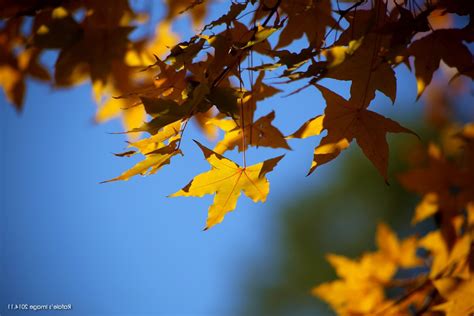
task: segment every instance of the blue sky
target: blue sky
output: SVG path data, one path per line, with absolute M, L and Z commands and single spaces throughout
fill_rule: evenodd
M 182 144 L 186 157 L 176 159 L 156 175 L 118 183 L 98 184 L 102 180 L 111 178 L 132 165 L 132 160 L 114 157 L 111 153 L 122 150 L 125 145 L 123 136 L 107 134 L 121 128 L 118 122 L 97 126 L 91 123 L 95 109 L 88 86 L 62 91 L 53 91 L 45 86 L 30 82 L 24 111 L 20 116 L 2 99 L 1 111 L 2 127 L 1 145 L 4 152 L 1 163 L 2 233 L 2 310 L 9 303 L 47 304 L 70 303 L 74 305 L 74 314 L 107 314 L 114 310 L 132 314 L 154 312 L 185 314 L 192 312 L 208 315 L 226 314 L 237 307 L 243 295 L 239 290 L 246 266 L 255 261 L 266 261 L 272 249 L 272 216 L 279 199 L 291 195 L 291 190 L 313 183 L 315 179 L 304 177 L 310 158 L 311 147 L 290 154 L 271 176 L 272 188 L 268 204 L 255 204 L 243 197 L 239 202 L 237 211 L 227 216 L 225 222 L 203 233 L 207 208 L 212 198 L 168 198 L 164 197 L 177 190 L 196 174 L 209 168 L 198 149 L 189 138 Z M 263 153 L 252 151 L 248 158 L 252 163 L 278 154 L 270 151 Z M 199 136 L 195 130 L 188 133 L 189 137 Z M 303 168 L 291 168 L 292 162 Z

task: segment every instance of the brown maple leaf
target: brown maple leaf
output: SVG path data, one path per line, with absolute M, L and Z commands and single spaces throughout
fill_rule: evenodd
M 350 142 L 354 139 L 367 157 L 373 164 L 386 181 L 387 179 L 388 156 L 389 150 L 386 135 L 388 132 L 397 133 L 408 133 L 416 135 L 415 133 L 396 122 L 364 108 L 360 108 L 358 104 L 346 100 L 337 94 L 322 86 L 315 85 L 321 92 L 327 104 L 323 121 L 323 129 L 327 131 L 327 135 L 322 139 L 319 145 L 315 148 L 313 162 L 309 174 L 311 174 L 317 167 L 330 161 L 337 157 L 343 149 L 347 148 Z M 320 129 L 320 125 L 316 123 L 315 128 Z

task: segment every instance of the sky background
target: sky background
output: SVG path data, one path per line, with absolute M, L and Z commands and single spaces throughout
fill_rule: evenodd
M 223 223 L 206 232 L 202 231 L 212 196 L 201 198 L 165 198 L 185 185 L 195 174 L 208 170 L 208 165 L 189 137 L 183 144 L 184 158 L 174 159 L 172 164 L 153 176 L 106 184 L 98 183 L 119 174 L 134 163 L 129 159 L 121 159 L 111 155 L 125 148 L 124 136 L 107 134 L 121 129 L 118 122 L 96 126 L 91 123 L 95 108 L 90 95 L 90 87 L 84 86 L 66 91 L 54 91 L 30 81 L 24 112 L 20 116 L 2 100 L 1 112 L 2 126 L 1 196 L 2 200 L 2 311 L 10 303 L 46 304 L 73 303 L 75 315 L 98 314 L 120 311 L 125 314 L 169 313 L 215 315 L 228 314 L 237 307 L 244 294 L 238 290 L 247 266 L 256 260 L 270 263 L 273 238 L 272 217 L 280 201 L 291 197 L 293 190 L 299 190 L 323 178 L 324 170 L 318 177 L 304 178 L 311 159 L 311 145 L 291 153 L 270 176 L 272 189 L 267 204 L 255 204 L 246 198 L 239 200 L 237 211 L 228 215 Z M 253 152 L 248 155 L 252 163 L 279 154 Z M 195 129 L 186 135 L 199 135 Z
M 319 138 L 291 141 L 292 149 L 269 176 L 271 188 L 267 203 L 255 204 L 245 197 L 240 198 L 236 211 L 226 215 L 225 221 L 206 232 L 202 232 L 212 196 L 201 198 L 165 198 L 178 190 L 197 174 L 208 170 L 209 166 L 191 139 L 196 138 L 210 145 L 194 126 L 190 126 L 183 143 L 184 157 L 173 158 L 172 163 L 151 177 L 135 177 L 129 181 L 104 184 L 98 183 L 116 176 L 133 165 L 136 160 L 116 157 L 111 153 L 124 151 L 126 145 L 124 136 L 109 133 L 122 130 L 118 120 L 95 126 L 93 119 L 96 107 L 92 99 L 90 86 L 86 84 L 69 90 L 58 90 L 29 80 L 24 111 L 20 115 L 0 96 L 0 144 L 2 151 L 0 158 L 0 232 L 1 236 L 0 315 L 30 315 L 31 312 L 8 312 L 6 304 L 72 304 L 73 308 L 67 315 L 235 315 L 247 301 L 246 285 L 249 270 L 256 266 L 267 266 L 270 271 L 278 248 L 279 233 L 276 218 L 282 204 L 287 204 L 295 195 L 325 187 L 339 164 L 344 163 L 344 154 L 335 162 L 321 168 L 310 177 L 305 177 L 311 162 L 313 149 Z M 317 89 L 310 88 L 299 94 L 286 98 L 278 96 L 261 104 L 259 114 L 268 114 L 273 108 L 277 112 L 275 123 L 286 134 L 293 132 L 308 118 L 322 113 L 324 103 Z M 414 106 L 415 94 L 413 79 L 403 75 L 407 70 L 401 70 L 403 83 L 399 85 L 397 108 L 393 107 L 387 98 L 378 96 L 373 109 L 393 118 L 400 117 Z M 278 150 L 250 149 L 246 159 L 251 164 L 285 153 Z M 347 97 L 347 86 L 325 82 Z M 240 161 L 240 155 L 231 152 L 230 157 Z M 285 85 L 286 92 L 299 86 Z M 176 31 L 186 31 L 184 22 Z M 51 312 L 35 312 L 40 315 L 55 314 Z

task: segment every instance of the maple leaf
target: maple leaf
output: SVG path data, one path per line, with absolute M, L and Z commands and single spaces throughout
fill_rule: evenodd
M 38 62 L 39 53 L 35 50 L 28 50 L 21 52 L 18 56 L 18 60 L 10 59 L 4 60 L 7 62 L 0 61 L 0 85 L 3 89 L 8 100 L 13 103 L 18 111 L 22 110 L 26 86 L 26 79 L 30 76 L 37 79 L 45 81 L 50 79 L 48 71 L 40 64 Z
M 15 0 L 1 0 L 0 3 L 1 8 L 0 13 L 0 18 L 17 18 L 21 16 L 25 16 L 34 15 L 36 12 L 51 8 L 54 8 L 59 6 L 65 4 L 66 0 L 26 0 L 19 2 Z
M 186 74 L 185 70 L 176 71 L 176 69 L 162 61 L 159 57 L 155 55 L 155 63 L 151 65 L 144 69 L 145 71 L 158 65 L 160 72 L 155 76 L 153 84 L 157 90 L 153 89 L 153 94 L 160 96 L 164 96 L 172 98 L 178 97 L 187 86 L 185 78 Z M 146 91 L 141 93 L 147 95 Z
M 400 242 L 400 241 L 395 234 L 386 224 L 380 223 L 377 228 L 376 238 L 378 247 L 387 259 L 404 268 L 409 268 L 418 266 L 423 262 L 416 256 L 417 245 L 417 241 L 415 237 L 410 237 Z
M 456 240 L 456 234 L 453 220 L 455 216 L 459 214 L 474 197 L 474 180 L 472 171 L 468 168 L 460 168 L 455 164 L 444 157 L 437 146 L 431 144 L 428 149 L 428 158 L 426 164 L 418 167 L 398 175 L 399 182 L 408 190 L 424 196 L 425 201 L 421 203 L 415 215 L 418 221 L 438 212 L 440 217 L 442 233 L 450 248 Z
M 271 171 L 284 156 L 276 157 L 254 165 L 243 167 L 200 144 L 199 142 L 195 141 L 202 151 L 206 159 L 211 166 L 211 170 L 197 176 L 183 188 L 170 196 L 172 197 L 183 196 L 190 196 L 201 197 L 207 194 L 215 194 L 213 202 L 208 211 L 208 216 L 205 229 L 206 230 L 223 221 L 225 215 L 236 208 L 238 198 L 242 192 L 255 202 L 264 202 L 269 192 L 270 186 L 268 181 L 264 176 Z
M 351 101 L 362 108 L 367 107 L 375 96 L 377 90 L 382 92 L 394 102 L 396 97 L 396 80 L 395 73 L 384 57 L 385 50 L 390 47 L 391 34 L 382 34 L 379 29 L 391 19 L 386 14 L 387 5 L 383 0 L 375 1 L 374 7 L 369 10 L 356 10 L 352 12 L 345 12 L 345 18 L 350 24 L 348 28 L 344 30 L 338 39 L 329 47 L 321 51 L 321 55 L 327 56 L 328 61 L 313 62 L 306 71 L 284 74 L 292 80 L 297 80 L 302 78 L 313 77 L 312 84 L 323 78 L 328 78 L 351 81 Z
M 209 101 L 212 102 L 221 113 L 231 116 L 233 120 L 222 119 L 217 117 L 208 121 L 206 125 L 218 127 L 226 132 L 224 139 L 219 142 L 214 149 L 217 153 L 221 154 L 238 146 L 239 151 L 243 151 L 242 136 L 245 135 L 245 148 L 249 145 L 276 148 L 283 148 L 290 149 L 282 133 L 271 123 L 275 117 L 274 111 L 254 122 L 254 115 L 258 102 L 277 94 L 280 90 L 263 82 L 264 76 L 264 72 L 260 72 L 252 87 L 252 91 L 243 91 L 230 87 L 219 87 L 213 88 L 208 96 Z M 244 126 L 242 129 L 242 122 L 244 122 Z
M 167 125 L 186 118 L 190 115 L 191 111 L 190 103 L 185 103 L 183 106 L 174 101 L 165 99 L 141 97 L 141 100 L 144 106 L 147 113 L 153 117 L 153 118 L 150 122 L 146 123 L 141 127 L 131 131 L 146 131 L 151 134 L 155 134 L 161 129 Z
M 150 175 L 155 173 L 159 170 L 165 165 L 169 164 L 172 157 L 178 154 L 183 154 L 180 150 L 176 148 L 176 141 L 173 141 L 168 145 L 160 148 L 147 154 L 145 160 L 139 162 L 134 166 L 130 169 L 126 171 L 119 176 L 115 178 L 101 182 L 104 183 L 122 180 L 125 181 L 136 175 Z
M 469 0 L 460 0 L 456 1 L 450 0 L 441 0 L 442 8 L 451 13 L 455 13 L 459 15 L 467 15 L 473 12 L 474 12 L 474 4 Z
M 265 72 L 260 70 L 259 74 L 252 87 L 251 94 L 252 99 L 256 100 L 257 101 L 261 101 L 271 97 L 282 91 L 283 90 L 281 90 L 263 82 L 264 76 L 265 78 Z
M 129 147 L 134 147 L 138 149 L 141 153 L 146 154 L 151 152 L 161 147 L 164 142 L 168 140 L 170 142 L 174 140 L 179 139 L 181 130 L 182 123 L 178 121 L 166 126 L 161 130 L 157 133 L 147 138 L 142 139 L 134 142 L 129 142 Z
M 335 43 L 336 46 L 345 46 L 349 45 L 351 41 L 358 40 L 363 41 L 351 55 L 348 55 L 342 63 L 336 67 L 330 68 L 325 76 L 331 78 L 342 80 L 351 80 L 351 101 L 360 107 L 367 107 L 375 96 L 375 91 L 378 90 L 382 92 L 394 102 L 396 95 L 396 78 L 393 70 L 388 63 L 381 58 L 381 53 L 385 48 L 390 47 L 391 38 L 390 34 L 382 34 L 379 29 L 387 22 L 391 20 L 387 15 L 387 4 L 383 1 L 377 0 L 371 10 L 356 10 L 345 17 L 349 21 L 350 25 L 341 35 Z
M 437 146 L 431 144 L 428 149 L 428 159 L 426 164 L 403 173 L 398 176 L 400 182 L 407 190 L 423 195 L 430 194 L 436 194 L 440 207 L 447 210 L 460 210 L 466 203 L 470 199 L 469 195 L 465 196 L 462 200 L 458 200 L 469 187 L 465 180 L 466 174 L 459 170 L 456 165 L 451 162 L 444 157 Z
M 367 107 L 374 98 L 377 90 L 382 92 L 394 102 L 396 97 L 396 81 L 395 72 L 387 62 L 381 62 L 379 58 L 374 57 L 374 52 L 378 52 L 381 48 L 374 43 L 379 43 L 376 34 L 371 34 L 364 37 L 360 46 L 356 49 L 352 55 L 347 55 L 343 62 L 337 66 L 329 68 L 325 76 L 326 77 L 341 80 L 351 80 L 351 102 L 359 107 Z
M 229 70 L 227 71 L 238 76 L 239 73 L 237 63 L 240 57 L 236 52 L 237 47 L 243 46 L 251 40 L 252 34 L 245 25 L 237 21 L 233 21 L 233 27 L 230 27 L 223 31 L 213 36 L 200 36 L 203 38 L 214 48 L 214 55 L 208 66 L 207 71 L 209 75 L 209 80 L 214 81 L 222 76 L 224 68 Z M 257 48 L 261 43 L 254 46 Z
M 151 134 L 155 134 L 164 127 L 172 123 L 190 118 L 195 113 L 208 111 L 212 105 L 204 99 L 209 94 L 209 87 L 205 84 L 199 84 L 195 87 L 193 87 L 189 97 L 188 97 L 180 104 L 173 100 L 162 98 L 151 98 L 143 96 L 140 99 L 144 106 L 146 113 L 152 116 L 152 120 L 142 125 L 141 127 L 130 130 L 129 132 L 136 132 L 145 131 Z
M 93 90 L 99 107 L 95 119 L 99 124 L 121 115 L 124 129 L 128 131 L 141 127 L 146 118 L 146 112 L 140 101 L 139 95 L 151 97 L 164 96 L 171 98 L 180 95 L 185 86 L 184 79 L 184 72 L 177 72 L 170 66 L 161 61 L 156 55 L 163 55 L 167 49 L 166 45 L 170 46 L 177 41 L 168 24 L 163 22 L 157 25 L 155 38 L 148 42 L 141 41 L 127 50 L 123 60 L 114 60 L 109 82 L 105 85 L 100 81 L 93 82 Z M 160 67 L 160 72 L 153 81 L 149 72 L 156 66 Z M 133 140 L 139 137 L 141 133 L 127 133 L 128 138 Z M 145 64 L 153 63 L 153 55 L 156 63 L 138 72 L 137 68 L 143 68 Z
M 115 178 L 101 182 L 104 183 L 122 180 L 125 181 L 136 175 L 150 175 L 155 173 L 165 165 L 169 164 L 172 157 L 178 154 L 183 155 L 177 145 L 180 140 L 180 135 L 179 135 L 181 123 L 179 121 L 166 126 L 158 133 L 148 138 L 134 142 L 131 142 L 129 147 L 134 147 L 145 156 L 145 160 L 140 161 L 131 168 Z M 137 152 L 133 150 L 114 155 L 121 157 L 129 157 L 135 155 Z M 168 140 L 168 144 L 163 143 Z
M 120 99 L 110 98 L 110 99 L 101 105 L 100 105 L 95 117 L 95 122 L 101 123 L 109 120 L 120 115 L 122 116 L 122 122 L 125 130 L 127 131 L 139 129 L 145 119 L 146 115 L 144 108 L 141 104 L 135 104 L 133 100 L 127 99 Z M 138 132 L 136 133 L 128 133 L 129 139 L 136 139 L 140 136 Z
M 20 28 L 21 24 L 17 22 L 13 19 L 6 22 L 4 26 L 0 28 L 0 86 L 4 90 L 6 98 L 14 105 L 18 111 L 22 110 L 26 86 L 26 80 L 29 76 L 42 81 L 46 81 L 50 80 L 49 72 L 43 67 L 39 61 L 41 51 L 37 48 L 23 49 L 19 50 L 15 43 L 8 42 L 10 39 L 20 32 Z
M 58 7 L 50 12 L 48 11 L 42 14 L 35 19 L 35 24 L 33 27 L 33 36 L 31 41 L 33 45 L 40 48 L 57 49 L 62 49 L 70 45 L 73 45 L 82 35 L 82 27 L 66 9 L 62 7 Z
M 146 119 L 146 115 L 144 107 L 141 103 L 139 98 L 135 95 L 127 97 L 112 97 L 123 94 L 123 91 L 129 91 L 139 88 L 135 80 L 140 80 L 136 75 L 135 68 L 123 63 L 115 63 L 108 84 L 104 85 L 100 80 L 93 83 L 93 89 L 96 103 L 98 104 L 98 109 L 95 116 L 95 121 L 101 123 L 120 116 L 125 130 L 129 131 L 140 127 Z M 140 133 L 128 133 L 128 138 L 132 140 L 138 139 Z M 144 80 L 143 84 L 151 84 L 151 80 Z
M 469 278 L 470 274 L 471 252 L 472 237 L 465 235 L 455 241 L 450 250 L 447 243 L 442 235 L 442 231 L 438 230 L 429 233 L 419 241 L 419 246 L 428 250 L 431 252 L 433 260 L 429 276 L 431 279 L 436 280 L 442 277 Z
M 247 149 L 242 147 L 245 142 L 246 147 L 249 145 L 257 147 L 262 146 L 262 147 L 281 148 L 290 149 L 288 144 L 283 135 L 272 123 L 275 117 L 275 112 L 273 111 L 268 114 L 259 118 L 259 119 L 254 122 L 243 127 L 239 126 L 234 120 L 212 120 L 207 124 L 213 124 L 226 132 L 224 138 L 218 143 L 214 149 L 215 152 L 221 154 L 228 150 L 232 150 L 237 146 L 240 152 Z M 242 140 L 243 136 L 246 140 Z
M 331 254 L 327 255 L 327 259 L 334 268 L 340 279 L 319 285 L 313 289 L 312 293 L 326 301 L 341 315 L 405 315 L 400 311 L 400 306 L 385 298 L 384 289 L 391 282 L 399 268 L 411 268 L 421 265 L 421 260 L 415 255 L 418 244 L 416 238 L 412 237 L 400 241 L 392 230 L 386 225 L 382 223 L 377 226 L 377 245 L 379 249 L 375 252 L 365 253 L 359 260 L 352 260 L 342 256 Z
M 251 39 L 242 46 L 239 46 L 240 49 L 244 49 L 252 47 L 259 43 L 260 43 L 264 41 L 271 35 L 279 29 L 275 27 L 265 27 L 261 25 L 258 25 L 254 35 L 253 35 Z
M 282 91 L 281 90 L 263 82 L 265 75 L 265 71 L 260 71 L 258 76 L 253 85 L 252 84 L 252 89 L 249 93 L 249 98 L 243 100 L 244 102 L 242 111 L 243 111 L 244 120 L 247 122 L 253 122 L 254 118 L 254 114 L 257 107 L 257 103 L 273 96 Z
M 324 121 L 324 115 L 319 115 L 317 116 L 312 118 L 306 122 L 296 131 L 292 134 L 286 137 L 289 138 L 298 138 L 302 139 L 321 134 L 321 133 L 324 129 L 323 123 Z
M 309 174 L 310 174 L 319 166 L 337 157 L 341 151 L 348 147 L 350 142 L 354 139 L 367 157 L 373 164 L 386 181 L 387 179 L 388 155 L 388 145 L 386 139 L 387 132 L 398 133 L 410 133 L 416 135 L 415 133 L 394 121 L 369 110 L 359 107 L 358 105 L 346 100 L 337 94 L 322 86 L 315 85 L 321 92 L 327 104 L 324 117 L 322 121 L 323 129 L 327 130 L 327 134 L 316 148 L 314 152 L 313 162 Z M 321 131 L 320 124 L 314 124 L 315 131 Z
M 206 13 L 206 7 L 207 6 L 203 5 L 204 0 L 166 0 L 167 8 L 168 12 L 167 13 L 166 20 L 171 21 L 176 18 L 176 16 L 185 12 L 189 10 L 194 24 L 195 25 L 199 25 L 205 17 Z M 207 2 L 212 2 L 211 0 L 207 0 Z
M 24 95 L 25 91 L 25 83 L 21 71 L 9 66 L 0 65 L 0 85 L 3 89 L 7 98 L 7 100 L 14 104 L 17 110 L 21 110 L 23 106 Z
M 434 31 L 428 35 L 412 43 L 407 53 L 415 58 L 415 73 L 417 81 L 417 86 L 418 96 L 419 98 L 431 81 L 434 73 L 439 68 L 441 59 L 450 67 L 455 67 L 460 74 L 465 74 L 474 79 L 472 71 L 474 64 L 471 52 L 463 42 L 466 36 L 466 31 L 458 29 L 445 29 Z
M 285 0 L 281 5 L 281 10 L 288 15 L 288 23 L 283 29 L 280 35 L 279 40 L 275 48 L 276 49 L 286 46 L 304 35 L 306 35 L 311 46 L 312 46 L 316 49 L 320 48 L 323 42 L 327 27 L 338 28 L 338 24 L 331 14 L 331 1 L 327 0 L 320 1 L 304 0 L 287 2 Z M 313 18 L 317 15 L 317 19 Z
M 182 42 L 177 44 L 170 49 L 170 54 L 166 57 L 165 61 L 169 61 L 177 69 L 182 69 L 188 64 L 192 63 L 193 60 L 201 50 L 205 42 L 206 41 L 195 36 L 188 41 Z
M 439 209 L 439 204 L 438 197 L 436 193 L 426 193 L 428 194 L 424 195 L 421 201 L 417 206 L 415 209 L 415 213 L 412 219 L 412 224 L 414 224 L 418 223 L 435 214 Z
M 134 15 L 127 0 L 106 0 L 102 1 L 86 1 L 85 6 L 88 12 L 81 23 L 76 22 L 73 9 L 69 9 L 62 7 L 56 9 L 51 13 L 52 17 L 46 25 L 40 23 L 36 26 L 40 36 L 43 28 L 45 31 L 46 43 L 61 48 L 55 64 L 55 84 L 59 86 L 70 86 L 78 83 L 86 79 L 88 74 L 93 83 L 99 81 L 105 85 L 108 80 L 114 62 L 123 61 L 125 55 L 130 44 L 129 35 L 135 27 L 127 24 Z M 62 30 L 69 32 L 69 36 L 56 36 Z M 62 23 L 58 26 L 54 23 Z M 48 25 L 52 27 L 50 31 Z M 58 32 L 54 30 L 59 28 Z
M 194 121 L 200 130 L 204 133 L 208 140 L 214 140 L 217 138 L 218 134 L 218 128 L 212 124 L 208 124 L 209 122 L 213 120 L 216 115 L 216 114 L 213 108 L 212 108 L 206 112 L 203 112 L 195 113 L 193 117 Z
M 210 102 L 222 113 L 235 118 L 240 115 L 240 109 L 239 104 L 240 100 L 244 99 L 245 91 L 237 89 L 230 87 L 213 87 L 210 91 L 207 97 Z
M 235 21 L 238 15 L 243 11 L 244 11 L 248 4 L 248 2 L 242 3 L 233 2 L 229 8 L 228 12 L 217 19 L 206 25 L 203 29 L 203 31 L 208 30 L 206 29 L 211 29 L 222 24 L 226 24 L 228 26 L 234 21 Z
M 324 283 L 312 289 L 312 294 L 318 296 L 329 303 L 340 315 L 354 315 L 365 314 L 369 315 L 384 306 L 386 302 L 383 288 L 383 284 L 389 281 L 394 275 L 396 270 L 395 266 L 389 261 L 387 261 L 385 256 L 379 253 L 367 253 L 359 260 L 352 260 L 342 256 L 330 254 L 325 257 L 335 269 L 337 274 L 341 279 L 335 281 Z
M 72 45 L 70 45 L 61 50 L 55 65 L 55 78 L 57 86 L 69 86 L 81 81 L 85 78 L 85 74 L 89 73 L 93 82 L 96 81 L 107 82 L 108 75 L 112 68 L 112 60 L 122 60 L 126 52 L 129 33 L 134 29 L 131 27 L 120 27 L 108 29 L 106 28 L 99 28 L 88 25 L 84 26 L 82 36 Z
M 467 280 L 452 278 L 444 278 L 440 280 L 434 281 L 434 285 L 441 295 L 447 302 L 435 306 L 430 310 L 437 311 L 443 311 L 447 316 L 451 316 L 472 315 L 474 312 L 474 278 L 472 277 Z
M 415 16 L 410 10 L 395 2 L 395 6 L 390 15 L 392 16 L 398 13 L 399 17 L 397 21 L 390 21 L 381 27 L 379 31 L 384 34 L 390 34 L 391 38 L 390 43 L 391 55 L 394 56 L 402 49 L 406 47 L 410 42 L 413 36 L 417 33 L 430 31 L 430 22 L 428 21 L 428 17 L 432 11 L 431 7 Z
M 420 239 L 419 246 L 428 250 L 432 253 L 433 261 L 431 265 L 430 276 L 433 280 L 443 272 L 447 265 L 449 253 L 448 249 L 439 230 L 428 233 L 427 235 Z

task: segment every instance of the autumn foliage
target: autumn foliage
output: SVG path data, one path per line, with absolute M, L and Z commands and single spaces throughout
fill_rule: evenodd
M 145 10 L 131 5 L 128 0 L 80 1 L 59 0 L 27 1 L 0 0 L 0 83 L 7 99 L 21 112 L 28 78 L 49 82 L 56 88 L 71 87 L 90 80 L 98 109 L 95 119 L 99 123 L 117 117 L 122 119 L 130 147 L 118 157 L 142 156 L 142 160 L 120 175 L 104 182 L 127 180 L 137 175 L 153 174 L 176 159 L 186 159 L 180 145 L 184 138 L 196 138 L 184 133 L 190 120 L 200 126 L 203 134 L 211 139 L 222 133 L 213 150 L 196 141 L 211 169 L 199 174 L 170 197 L 215 195 L 208 212 L 206 230 L 223 221 L 226 214 L 235 209 L 241 192 L 255 202 L 265 202 L 271 188 L 267 176 L 284 156 L 274 157 L 253 165 L 247 165 L 246 152 L 249 147 L 269 147 L 289 150 L 292 140 L 322 135 L 307 174 L 314 174 L 321 165 L 331 162 L 355 142 L 385 182 L 398 181 L 408 190 L 420 195 L 420 203 L 414 212 L 413 225 L 434 216 L 437 228 L 423 236 L 412 236 L 401 241 L 386 224 L 379 224 L 376 238 L 378 249 L 355 260 L 332 254 L 327 257 L 339 276 L 338 280 L 316 286 L 311 293 L 327 301 L 339 315 L 470 315 L 474 313 L 474 148 L 474 124 L 455 125 L 449 117 L 437 117 L 437 128 L 442 134 L 449 126 L 451 151 L 434 144 L 424 144 L 424 149 L 413 162 L 413 167 L 394 180 L 388 177 L 389 147 L 387 133 L 406 133 L 417 139 L 417 132 L 375 111 L 376 96 L 382 95 L 395 103 L 397 95 L 398 68 L 408 68 L 415 78 L 417 98 L 426 97 L 427 104 L 438 102 L 430 90 L 435 73 L 441 68 L 450 83 L 442 89 L 456 90 L 460 99 L 464 95 L 454 87 L 474 78 L 472 43 L 474 39 L 474 2 L 469 0 L 379 0 L 363 1 L 297 0 L 252 0 L 229 2 L 225 13 L 205 25 L 205 17 L 213 1 L 166 0 L 164 18 L 154 22 Z M 301 128 L 286 136 L 274 123 L 275 111 L 257 117 L 260 102 L 284 91 L 284 83 L 299 83 L 300 88 L 285 94 L 295 94 L 311 88 L 325 100 L 324 112 L 301 123 Z M 179 15 L 190 15 L 198 32 L 181 43 L 171 27 Z M 347 99 L 327 87 L 329 80 L 349 82 L 350 86 Z M 53 68 L 44 65 L 43 53 L 53 50 L 56 54 Z M 226 153 L 235 149 L 242 154 L 242 163 L 225 158 Z M 399 278 L 399 271 L 404 271 L 411 277 Z

